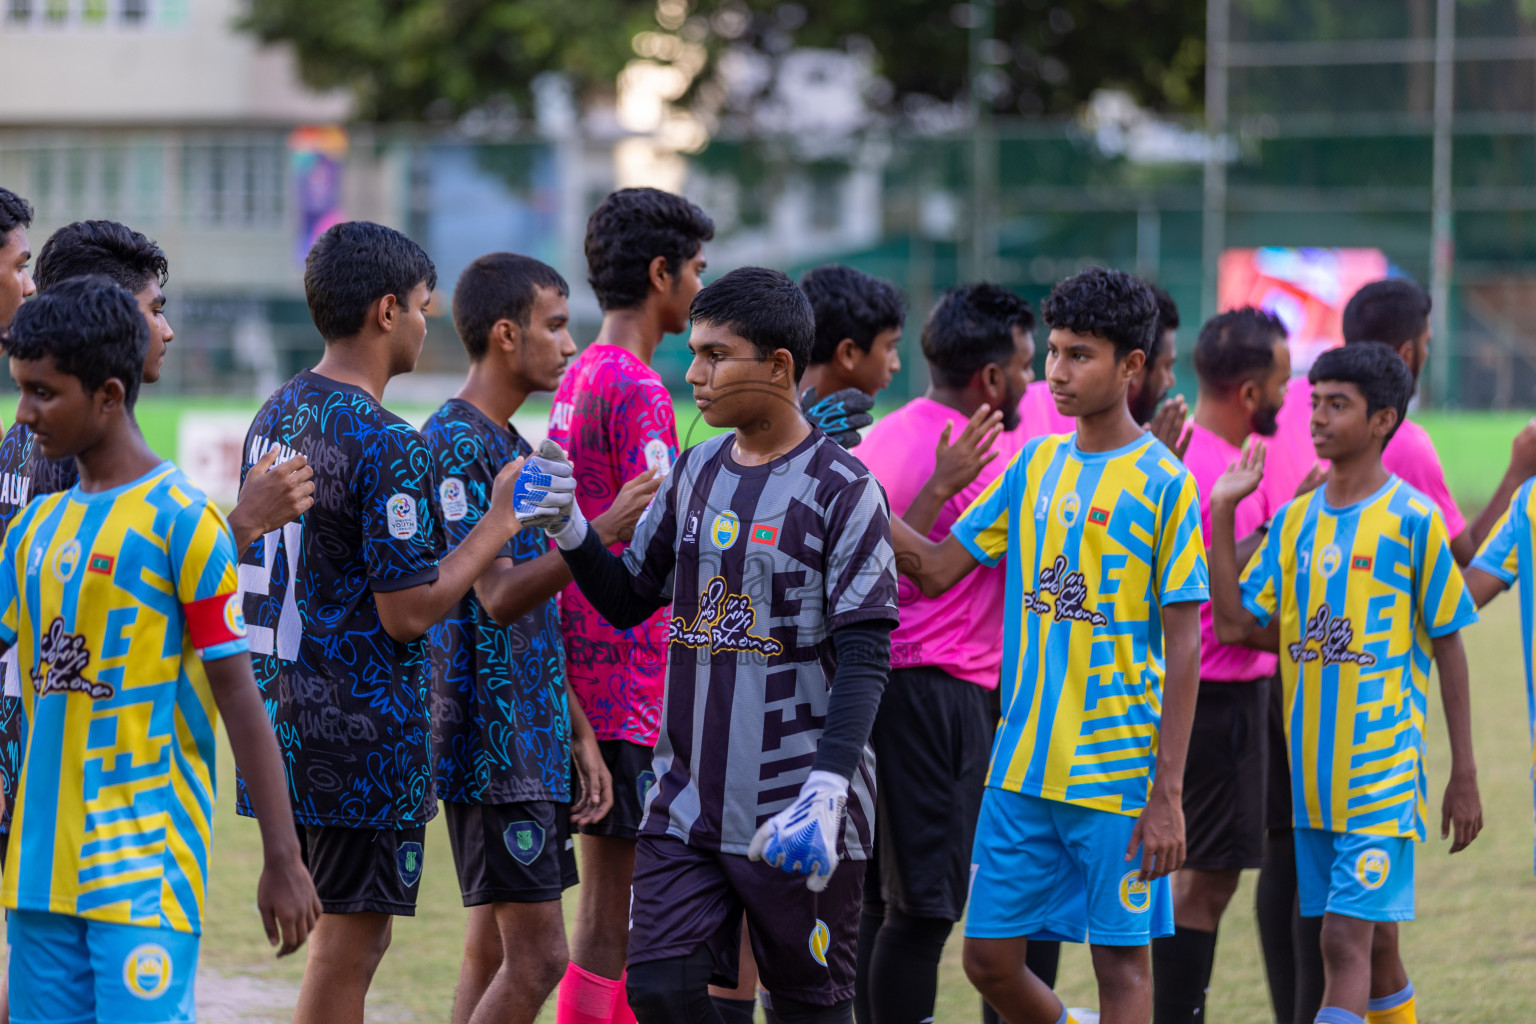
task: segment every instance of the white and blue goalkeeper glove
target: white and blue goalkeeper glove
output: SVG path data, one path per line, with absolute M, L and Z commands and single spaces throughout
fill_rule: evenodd
M 550 439 L 545 439 L 536 454 L 528 456 L 515 483 L 513 495 L 514 514 L 524 526 L 556 531 L 568 525 L 575 503 L 575 483 L 572 466 L 559 445 Z
M 772 817 L 759 828 L 749 846 L 749 859 L 763 861 L 787 873 L 807 876 L 807 888 L 814 892 L 824 891 L 838 863 L 837 845 L 842 833 L 849 780 L 826 771 L 811 771 L 797 798 L 790 806 Z

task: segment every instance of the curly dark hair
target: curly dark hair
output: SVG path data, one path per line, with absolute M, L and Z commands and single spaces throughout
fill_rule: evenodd
M 1135 350 L 1152 355 L 1156 339 L 1159 313 L 1157 300 L 1151 287 L 1133 275 L 1119 270 L 1092 267 L 1058 283 L 1042 307 L 1043 319 L 1049 327 L 1087 336 L 1096 336 L 1114 343 L 1116 360 L 1121 360 Z
M 665 256 L 669 273 L 678 274 L 683 263 L 697 254 L 703 243 L 714 238 L 714 223 L 700 208 L 683 197 L 653 188 L 627 188 L 610 193 L 589 217 L 585 245 L 589 281 L 603 312 L 641 306 L 649 292 L 648 268 L 655 257 Z
M 1323 381 L 1336 381 L 1354 384 L 1366 400 L 1368 417 L 1383 408 L 1394 408 L 1398 419 L 1384 441 L 1389 441 L 1405 418 L 1415 386 L 1413 376 L 1407 365 L 1391 348 L 1378 344 L 1347 344 L 1326 351 L 1317 358 L 1308 374 L 1309 383 L 1316 385 Z
M 105 276 L 131 293 L 139 293 L 153 280 L 163 286 L 168 278 L 168 259 L 156 242 L 121 223 L 108 220 L 76 221 L 58 229 L 44 244 L 38 256 L 34 278 L 39 292 L 45 292 L 65 280 L 90 275 Z
M 10 232 L 17 227 L 30 227 L 33 217 L 33 208 L 25 199 L 10 190 L 0 187 L 0 246 L 8 245 Z
M 399 231 L 371 222 L 352 221 L 333 225 L 316 240 L 307 257 L 304 279 L 306 297 L 312 318 L 323 339 L 329 341 L 349 337 L 362 331 L 370 305 L 387 295 L 394 295 L 404 307 L 413 288 L 424 283 L 429 290 L 436 288 L 437 272 L 432 260 L 420 246 Z
M 1034 311 L 1026 301 L 1007 289 L 996 284 L 984 282 L 950 288 L 942 294 L 925 321 L 920 343 L 933 381 L 942 387 L 961 388 L 966 386 L 977 371 L 990 364 L 1004 365 L 1014 356 L 1016 345 L 1013 328 L 1032 331 L 1035 325 Z
M 795 380 L 799 381 L 807 367 L 815 331 L 814 316 L 808 299 L 788 276 L 777 270 L 759 267 L 744 267 L 730 272 L 702 289 L 692 301 L 689 314 L 690 323 L 705 322 L 723 327 L 751 343 L 760 357 L 767 358 L 780 348 L 790 351 L 794 361 Z
M 1269 372 L 1274 364 L 1274 343 L 1288 338 L 1288 332 L 1283 322 L 1271 312 L 1252 307 L 1245 307 L 1218 314 L 1203 325 L 1194 348 L 1193 363 L 1202 387 L 1223 395 L 1248 380 Z
M 569 287 L 565 279 L 553 268 L 534 258 L 507 252 L 485 254 L 472 262 L 459 275 L 452 298 L 452 316 L 455 328 L 472 361 L 480 362 L 488 351 L 490 330 L 502 319 L 510 320 L 525 329 L 529 327 L 538 287 L 550 288 L 565 297 L 569 297 Z
M 813 365 L 830 362 L 843 338 L 850 339 L 864 352 L 869 352 L 877 335 L 891 329 L 901 329 L 904 325 L 906 306 L 900 291 L 889 283 L 850 267 L 830 263 L 802 274 L 800 287 L 810 301 L 815 318 L 816 331 L 809 362 Z
M 132 293 L 104 275 L 92 275 L 67 279 L 21 306 L 13 321 L 4 347 L 8 357 L 28 362 L 51 356 L 59 372 L 79 378 L 85 391 L 94 392 L 114 376 L 125 385 L 125 403 L 131 410 L 138 394 L 149 343 L 149 327 Z

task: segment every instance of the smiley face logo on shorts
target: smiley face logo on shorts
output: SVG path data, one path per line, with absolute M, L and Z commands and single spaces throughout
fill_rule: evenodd
M 123 969 L 123 980 L 128 991 L 138 998 L 145 1000 L 157 999 L 166 992 L 172 982 L 173 970 L 171 956 L 163 946 L 151 943 L 136 946 L 125 958 Z
M 808 946 L 813 959 L 823 967 L 828 966 L 826 957 L 830 942 L 830 933 L 827 925 L 818 918 L 810 934 Z
M 1379 848 L 1371 848 L 1362 852 L 1356 860 L 1355 871 L 1357 879 L 1362 886 L 1370 890 L 1379 889 L 1386 881 L 1390 872 L 1390 858 L 1387 852 Z
M 1124 908 L 1134 913 L 1146 913 L 1151 907 L 1151 887 L 1148 882 L 1141 879 L 1138 872 L 1132 871 L 1123 876 L 1119 883 L 1119 900 Z

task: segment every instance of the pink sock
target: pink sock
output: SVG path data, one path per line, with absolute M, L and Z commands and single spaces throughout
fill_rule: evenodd
M 612 1018 L 613 1024 L 638 1024 L 627 1000 L 627 969 L 620 980 Z
M 622 1003 L 624 1014 L 630 1013 L 624 995 L 623 982 L 605 978 L 587 971 L 572 962 L 560 984 L 557 1000 L 556 1024 L 611 1024 L 615 1019 L 615 1006 Z M 634 1020 L 631 1016 L 622 1019 Z

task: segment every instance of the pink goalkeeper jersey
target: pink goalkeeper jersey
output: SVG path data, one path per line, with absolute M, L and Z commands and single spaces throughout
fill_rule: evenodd
M 1270 448 L 1266 463 L 1266 490 L 1275 509 L 1293 496 L 1295 486 L 1317 460 L 1311 441 L 1310 428 L 1312 387 L 1304 377 L 1292 378 L 1279 419 L 1280 429 Z M 1405 419 L 1385 448 L 1382 459 L 1384 468 L 1429 498 L 1439 509 L 1449 537 L 1454 539 L 1464 531 L 1467 524 L 1449 490 L 1438 454 L 1426 430 L 1411 419 Z
M 568 453 L 574 466 L 579 504 L 588 520 L 610 508 L 624 482 L 650 469 L 669 471 L 679 452 L 674 407 L 658 373 L 628 351 L 615 346 L 594 343 L 581 353 L 567 372 L 554 396 L 549 433 Z M 664 694 L 668 621 L 666 609 L 631 630 L 617 630 L 605 622 L 573 583 L 561 595 L 561 621 L 569 682 L 599 739 L 618 739 L 652 748 L 656 744 Z M 621 554 L 625 544 L 617 543 L 612 550 Z
M 1201 605 L 1201 651 L 1200 678 L 1202 682 L 1227 682 L 1261 679 L 1274 673 L 1278 661 L 1274 655 L 1239 646 L 1222 645 L 1216 638 L 1211 607 L 1208 602 Z M 1210 538 L 1210 494 L 1215 481 L 1241 454 L 1226 439 L 1190 420 L 1191 439 L 1183 463 L 1194 478 L 1198 487 L 1203 536 Z M 1246 537 L 1267 520 L 1272 512 L 1267 493 L 1262 487 L 1238 505 L 1235 515 L 1235 537 L 1239 540 Z
M 932 666 L 988 689 L 998 687 L 1002 658 L 1003 609 L 1006 585 L 1005 566 L 979 567 L 938 598 L 926 598 L 906 576 L 900 577 L 898 594 L 900 622 L 892 637 L 892 667 Z M 951 442 L 966 427 L 967 415 L 921 396 L 880 419 L 853 451 L 885 489 L 892 515 L 903 515 L 935 468 L 935 447 L 945 423 L 953 423 Z M 1016 430 L 1000 434 L 993 447 L 1000 454 L 989 462 L 972 484 L 945 503 L 928 537 L 942 541 L 958 518 L 1035 435 L 1023 423 Z

